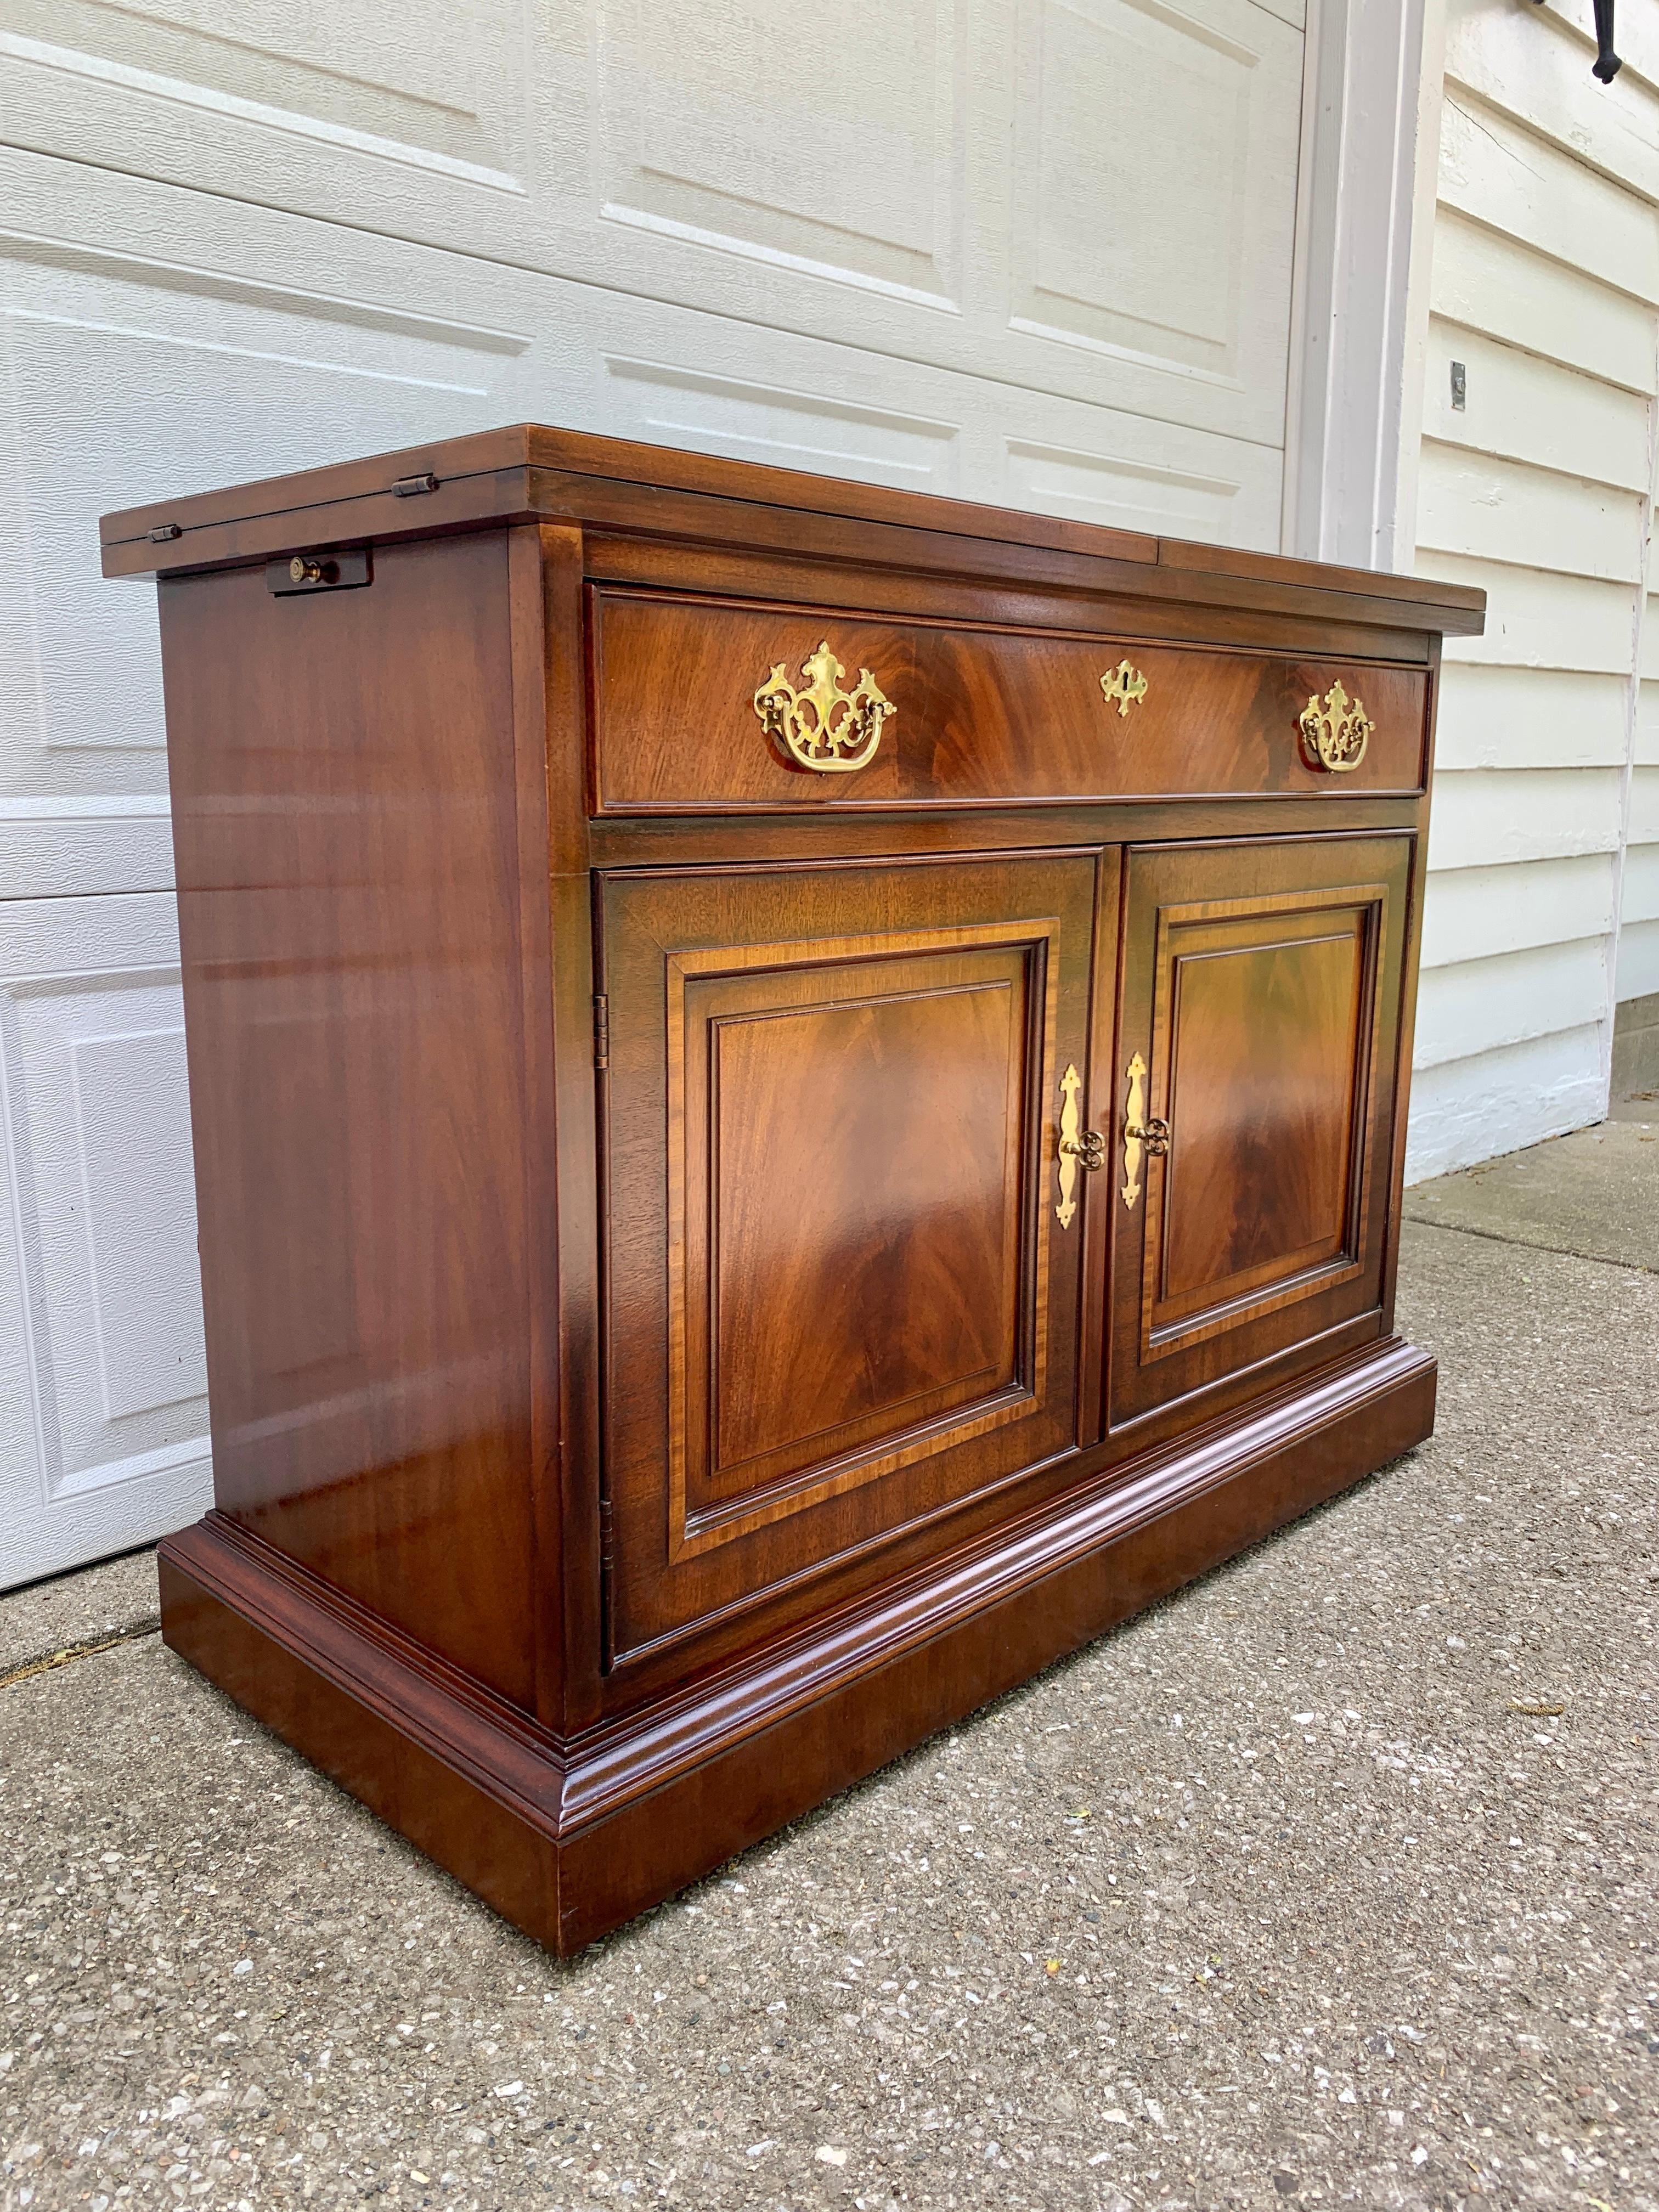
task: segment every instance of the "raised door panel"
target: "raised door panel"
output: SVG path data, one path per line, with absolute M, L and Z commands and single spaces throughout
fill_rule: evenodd
M 1340 838 L 1139 850 L 1129 856 L 1112 1151 L 1115 1231 L 1110 1402 L 1113 1427 L 1130 1426 L 1200 1392 L 1274 1380 L 1285 1361 L 1380 1308 L 1411 839 Z
M 900 1532 L 1069 1449 L 1077 1441 L 1082 1222 L 1057 1219 L 1054 1106 L 1065 1068 L 1086 1058 L 1097 862 L 1077 856 L 610 878 L 602 893 L 610 1066 L 605 1090 L 609 1308 L 606 1475 L 613 1552 L 609 1611 L 613 1657 L 630 1654 Z

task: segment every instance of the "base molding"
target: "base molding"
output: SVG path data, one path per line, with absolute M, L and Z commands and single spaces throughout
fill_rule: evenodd
M 566 1956 L 1063 1656 L 1398 1456 L 1432 1431 L 1436 1363 L 1399 1339 L 1388 1339 L 1237 1418 L 1131 1467 L 1092 1476 L 983 1539 L 676 1695 L 565 1742 L 216 1513 L 161 1546 L 162 1633 L 173 1650 L 520 1928 Z

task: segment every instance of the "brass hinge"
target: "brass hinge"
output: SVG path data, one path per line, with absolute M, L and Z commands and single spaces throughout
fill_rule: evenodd
M 602 1571 L 608 1575 L 613 1568 L 613 1528 L 611 1504 L 608 1498 L 601 1497 L 599 1508 L 599 1513 L 600 1561 Z
M 609 1068 L 610 1032 L 608 995 L 596 994 L 593 1000 L 594 1042 L 594 1062 L 596 1069 L 604 1070 Z

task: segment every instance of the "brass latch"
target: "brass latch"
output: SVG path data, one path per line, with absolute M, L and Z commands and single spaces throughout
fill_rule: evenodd
M 341 589 L 363 588 L 373 581 L 369 548 L 360 547 L 326 553 L 295 553 L 291 557 L 273 559 L 266 562 L 267 589 L 275 596 L 306 596 Z
M 1054 1211 L 1060 1227 L 1069 1227 L 1077 1212 L 1076 1189 L 1079 1166 L 1084 1172 L 1095 1173 L 1105 1164 L 1107 1139 L 1102 1132 L 1082 1128 L 1079 1097 L 1082 1081 L 1075 1065 L 1068 1065 L 1060 1083 L 1061 1107 L 1056 1163 L 1060 1196 Z
M 1126 1104 L 1123 1152 L 1125 1176 L 1122 1195 L 1126 1206 L 1133 1210 L 1140 1196 L 1143 1154 L 1161 1157 L 1168 1152 L 1170 1135 L 1170 1123 L 1159 1118 L 1145 1119 L 1146 1065 L 1137 1050 L 1126 1073 L 1127 1092 Z

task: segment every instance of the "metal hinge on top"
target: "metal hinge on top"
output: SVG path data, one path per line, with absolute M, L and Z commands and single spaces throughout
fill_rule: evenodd
M 594 1043 L 594 1066 L 599 1070 L 608 1069 L 610 1048 L 609 996 L 596 994 L 593 1000 Z
M 402 498 L 417 496 L 434 492 L 439 487 L 440 479 L 432 471 L 422 471 L 393 481 L 390 487 L 392 496 Z

